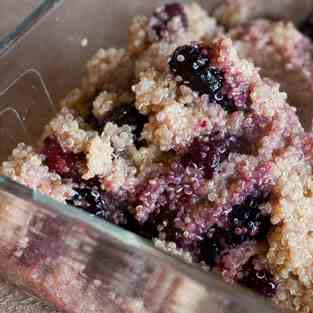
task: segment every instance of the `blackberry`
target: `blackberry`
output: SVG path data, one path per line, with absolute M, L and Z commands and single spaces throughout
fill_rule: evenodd
M 182 237 L 182 233 L 175 227 L 174 223 L 177 213 L 175 210 L 170 210 L 165 207 L 161 207 L 161 208 L 153 212 L 149 218 L 145 223 L 133 223 L 133 231 L 147 239 L 151 239 L 160 237 L 165 236 L 166 241 L 170 241 L 175 242 L 179 245 L 180 238 Z
M 91 111 L 84 117 L 84 120 L 92 129 L 98 131 L 101 135 L 101 133 L 103 129 L 103 122 L 98 120 Z
M 267 297 L 273 297 L 276 293 L 278 285 L 277 281 L 275 281 L 273 274 L 266 269 L 265 266 L 252 257 L 243 267 L 242 271 L 240 273 L 239 277 L 238 282 L 243 285 L 254 290 L 260 294 Z
M 151 41 L 158 41 L 164 38 L 168 32 L 168 25 L 171 20 L 176 17 L 179 18 L 184 29 L 188 29 L 188 20 L 183 5 L 179 3 L 170 3 L 172 4 L 167 4 L 158 8 L 154 13 L 150 19 L 149 24 L 149 36 Z
M 196 44 L 194 45 L 185 45 L 177 48 L 174 52 L 169 62 L 170 69 L 177 77 L 181 77 L 184 84 L 189 85 L 201 93 L 213 94 L 218 92 L 222 88 L 223 80 L 223 76 L 221 72 L 217 69 L 213 67 L 210 67 L 210 53 L 209 49 L 200 47 L 200 46 Z
M 214 134 L 208 135 L 196 138 L 191 145 L 187 154 L 183 158 L 184 163 L 196 164 L 196 165 L 204 170 L 205 177 L 210 179 L 217 170 L 219 166 L 228 156 L 230 152 L 234 152 L 239 150 L 240 146 L 240 140 L 234 136 L 228 135 L 222 136 L 219 132 Z
M 214 226 L 209 231 L 205 239 L 200 242 L 199 246 L 200 256 L 199 254 L 200 261 L 204 261 L 206 264 L 212 268 L 217 264 L 217 259 L 221 253 L 223 248 L 221 244 L 223 235 L 220 231 L 218 227 Z
M 148 122 L 148 117 L 142 114 L 135 108 L 133 104 L 124 104 L 114 109 L 104 120 L 99 123 L 101 130 L 107 122 L 111 122 L 117 124 L 118 126 L 127 125 L 131 126 L 134 138 L 134 142 L 137 147 L 139 147 L 144 143 L 141 139 L 141 133 L 145 124 Z
M 223 72 L 210 64 L 210 49 L 206 47 L 202 47 L 197 44 L 193 45 L 185 45 L 177 48 L 172 55 L 169 61 L 169 66 L 171 71 L 176 78 L 178 82 L 188 86 L 193 90 L 198 92 L 201 94 L 206 94 L 210 96 L 210 101 L 213 101 L 219 104 L 226 110 L 230 112 L 236 111 L 236 108 L 232 100 L 222 93 L 224 81 L 224 76 Z
M 243 203 L 239 205 L 235 205 L 229 213 L 223 226 L 218 226 L 216 225 L 210 228 L 204 240 L 200 244 L 200 259 L 207 263 L 210 266 L 216 265 L 217 257 L 225 250 L 232 249 L 247 241 L 254 240 L 260 241 L 265 240 L 270 228 L 270 217 L 268 214 L 264 214 L 259 210 L 259 206 L 268 200 L 268 193 L 256 190 L 253 194 L 249 195 Z
M 45 157 L 45 163 L 48 167 L 50 171 L 55 172 L 63 178 L 71 178 L 75 181 L 79 181 L 81 176 L 80 173 L 83 168 L 84 168 L 85 164 L 85 157 L 83 153 L 77 154 L 70 152 L 65 152 L 62 148 L 58 141 L 54 138 L 47 137 L 44 141 L 43 147 L 41 152 Z
M 267 197 L 262 194 L 257 194 L 249 196 L 242 204 L 234 206 L 227 219 L 227 241 L 229 245 L 235 246 L 240 244 L 248 240 L 259 240 L 257 241 L 265 240 L 271 225 L 270 218 L 269 214 L 264 214 L 259 210 L 259 206 L 267 201 Z
M 108 221 L 117 225 L 127 225 L 127 218 L 128 204 L 127 200 L 115 194 L 102 190 L 98 181 L 93 180 L 91 181 L 84 181 L 79 184 L 78 183 L 74 189 L 76 193 L 73 198 L 67 201 L 67 203 L 76 207 L 81 208 L 86 211 L 96 216 L 104 219 Z
M 313 14 L 312 14 L 300 24 L 299 27 L 298 27 L 301 32 L 307 36 L 312 40 L 313 40 Z

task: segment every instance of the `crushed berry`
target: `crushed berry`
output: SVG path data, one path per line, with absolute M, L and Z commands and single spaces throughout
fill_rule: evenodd
M 313 39 L 313 14 L 311 14 L 308 18 L 303 21 L 299 26 L 299 30 L 304 34 L 310 38 L 312 41 Z
M 186 164 L 195 164 L 199 167 L 203 169 L 205 174 L 206 178 L 211 178 L 218 168 L 221 163 L 227 158 L 230 152 L 239 151 L 240 147 L 240 143 L 238 139 L 234 136 L 228 135 L 222 137 L 220 133 L 216 133 L 210 136 L 206 135 L 201 137 L 197 137 L 193 142 L 190 147 L 188 152 L 183 158 L 183 162 Z
M 238 277 L 238 282 L 245 286 L 254 290 L 260 294 L 267 297 L 273 297 L 276 293 L 278 285 L 277 281 L 275 281 L 273 274 L 268 271 L 265 267 L 252 257 L 244 266 Z
M 141 223 L 145 223 L 148 219 L 150 214 L 152 219 L 157 222 L 159 218 L 159 213 L 167 217 L 163 220 L 167 220 L 168 215 L 167 211 L 169 210 L 177 214 L 177 211 L 185 207 L 192 207 L 197 201 L 201 193 L 201 187 L 204 182 L 203 175 L 204 177 L 203 171 L 196 166 L 185 167 L 180 161 L 173 161 L 168 169 L 163 169 L 163 171 L 157 172 L 146 181 L 138 186 L 135 194 L 130 196 L 134 198 L 135 206 L 140 208 L 140 212 L 137 212 L 137 218 Z
M 228 244 L 235 246 L 240 244 L 248 240 L 264 240 L 270 228 L 270 218 L 269 214 L 265 214 L 260 211 L 259 208 L 260 205 L 268 201 L 268 197 L 263 194 L 259 192 L 249 196 L 242 204 L 234 206 L 232 210 L 228 216 L 227 225 L 227 230 L 228 234 L 227 238 Z
M 164 38 L 168 31 L 168 26 L 169 22 L 173 20 L 175 17 L 179 18 L 184 29 L 188 29 L 188 20 L 183 5 L 179 3 L 170 3 L 172 4 L 167 4 L 158 8 L 154 13 L 150 19 L 149 24 L 149 28 L 150 32 L 149 33 L 151 41 L 158 41 Z
M 141 226 L 142 230 L 145 234 L 145 237 L 158 237 L 165 240 L 175 242 L 177 246 L 182 247 L 186 245 L 186 241 L 183 235 L 183 230 L 176 226 L 176 221 L 179 220 L 179 216 L 184 216 L 184 212 L 190 208 L 194 207 L 197 202 L 201 199 L 201 195 L 204 186 L 203 171 L 197 167 L 184 167 L 180 161 L 173 161 L 169 168 L 154 174 L 148 181 L 144 182 L 138 186 L 136 192 L 130 196 L 134 198 L 133 205 L 135 209 L 134 216 Z
M 80 173 L 82 169 L 85 165 L 85 158 L 84 154 L 80 153 L 81 154 L 76 154 L 72 152 L 65 152 L 60 145 L 56 139 L 48 137 L 44 140 L 44 144 L 41 152 L 45 157 L 45 163 L 49 168 L 49 170 L 58 174 L 63 178 L 71 178 L 76 181 L 79 181 L 81 176 Z
M 114 109 L 104 120 L 99 123 L 99 127 L 102 131 L 103 127 L 107 122 L 111 122 L 116 124 L 121 127 L 123 125 L 128 125 L 132 127 L 134 139 L 134 142 L 137 147 L 139 147 L 144 143 L 141 139 L 141 133 L 143 129 L 144 124 L 148 122 L 148 117 L 142 114 L 135 108 L 133 104 L 124 104 Z
M 170 163 L 168 167 L 161 170 L 151 175 L 148 180 L 137 186 L 136 192 L 130 196 L 133 200 L 133 207 L 135 207 L 135 217 L 143 227 L 148 224 L 152 234 L 157 234 L 164 239 L 175 242 L 179 247 L 186 246 L 188 239 L 183 236 L 183 227 L 179 227 L 179 220 L 185 216 L 185 212 L 193 208 L 205 195 L 204 187 L 207 179 L 212 177 L 214 173 L 218 170 L 220 163 L 226 159 L 229 153 L 237 148 L 238 144 L 238 140 L 231 136 L 223 136 L 220 134 L 213 135 L 195 139 L 189 148 L 188 152 Z
M 165 207 L 161 207 L 161 208 L 153 212 L 147 221 L 148 222 L 142 223 L 136 221 L 132 223 L 132 230 L 136 233 L 148 239 L 158 238 L 162 237 L 168 241 L 172 241 L 177 243 L 180 247 L 180 240 L 182 240 L 182 232 L 175 227 L 175 219 L 178 213 L 174 210 L 169 210 Z
M 206 94 L 210 96 L 210 100 L 220 104 L 226 111 L 233 112 L 237 110 L 232 100 L 223 94 L 222 90 L 224 82 L 224 77 L 223 72 L 210 64 L 210 49 L 206 47 L 202 47 L 197 44 L 192 45 L 186 45 L 178 47 L 174 52 L 169 61 L 169 65 L 171 72 L 175 75 L 178 82 L 188 86 L 193 90 L 198 92 L 201 94 Z
M 221 243 L 223 239 L 222 240 L 223 233 L 222 235 L 219 228 L 214 226 L 208 232 L 205 239 L 200 242 L 199 244 L 200 248 L 199 250 L 200 254 L 199 257 L 200 261 L 204 261 L 209 267 L 213 268 L 217 263 L 218 257 L 220 256 L 222 249 Z
M 128 205 L 127 200 L 122 197 L 112 193 L 102 190 L 98 181 L 94 179 L 93 180 L 87 181 L 82 182 L 76 185 L 74 189 L 76 193 L 72 199 L 67 201 L 68 204 L 81 208 L 86 211 L 94 215 L 102 218 L 117 225 L 127 225 L 127 217 Z
M 265 203 L 268 199 L 269 195 L 268 193 L 257 190 L 254 193 L 249 195 L 242 204 L 234 206 L 228 215 L 223 226 L 218 226 L 216 225 L 209 229 L 205 239 L 200 244 L 200 259 L 207 263 L 209 266 L 213 266 L 217 263 L 217 258 L 224 250 L 228 250 L 234 248 L 247 241 L 253 240 L 260 241 L 266 239 L 266 237 L 270 228 L 270 216 L 261 212 L 259 208 L 261 204 Z

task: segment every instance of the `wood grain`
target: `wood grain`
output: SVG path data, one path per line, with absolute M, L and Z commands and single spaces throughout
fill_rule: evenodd
M 3 313 L 59 313 L 49 306 L 43 303 L 39 300 L 33 297 L 26 294 L 14 286 L 0 278 L 0 312 Z

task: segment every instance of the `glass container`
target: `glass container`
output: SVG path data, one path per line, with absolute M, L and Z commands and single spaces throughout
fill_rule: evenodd
M 159 250 L 151 243 L 127 231 L 96 218 L 80 210 L 54 201 L 6 178 L 0 176 L 0 273 L 27 291 L 56 306 L 59 310 L 70 313 L 126 312 L 139 313 L 205 313 L 262 313 L 279 312 L 270 302 L 239 286 L 229 286 L 213 273 L 207 273 Z M 118 0 L 79 0 L 71 1 L 49 0 L 41 2 L 13 31 L 2 35 L 0 43 L 0 161 L 5 160 L 18 142 L 36 144 L 44 127 L 56 111 L 59 100 L 71 89 L 78 86 L 83 75 L 86 61 L 101 47 L 125 46 L 127 37 L 127 26 L 132 16 L 139 14 L 149 14 L 154 7 L 166 1 Z M 256 0 L 252 0 L 258 5 L 258 15 L 287 16 L 292 12 L 292 18 L 299 19 L 310 11 L 310 1 L 272 1 L 262 5 Z M 202 1 L 209 9 L 213 9 L 219 1 Z M 82 45 L 82 39 L 89 44 Z

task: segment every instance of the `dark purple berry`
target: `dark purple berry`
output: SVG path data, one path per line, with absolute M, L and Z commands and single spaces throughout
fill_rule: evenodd
M 196 164 L 200 168 L 204 170 L 206 178 L 211 178 L 217 170 L 219 166 L 228 156 L 230 152 L 234 152 L 239 151 L 240 145 L 240 141 L 236 137 L 227 135 L 222 137 L 220 133 L 217 133 L 212 135 L 199 137 L 194 140 L 189 149 L 188 153 L 182 158 L 185 163 Z
M 220 230 L 219 228 L 214 226 L 208 232 L 205 239 L 200 242 L 199 246 L 200 246 L 199 250 L 200 254 L 199 255 L 199 259 L 200 261 L 204 261 L 206 264 L 212 268 L 216 265 L 217 261 L 217 259 L 220 255 L 223 248 L 222 247 L 221 243 L 223 239 L 222 238 L 223 234 Z
M 229 98 L 230 97 L 220 94 L 214 96 L 214 100 L 226 111 L 230 113 L 232 113 L 241 110 L 245 110 L 246 106 L 244 106 L 240 108 L 237 106 L 235 104 L 234 100 Z
M 148 117 L 142 114 L 135 108 L 133 104 L 124 104 L 114 109 L 103 121 L 99 122 L 100 128 L 102 131 L 104 125 L 108 122 L 111 122 L 116 124 L 119 126 L 127 125 L 131 126 L 134 138 L 134 142 L 138 148 L 143 142 L 141 139 L 141 133 L 145 124 L 148 122 Z
M 145 237 L 158 237 L 166 240 L 175 242 L 180 247 L 184 246 L 185 239 L 183 237 L 183 231 L 177 227 L 176 222 L 180 215 L 184 215 L 184 211 L 195 206 L 201 197 L 201 192 L 204 185 L 204 176 L 203 171 L 195 166 L 191 167 L 186 167 L 179 161 L 173 161 L 168 168 L 153 174 L 148 180 L 137 186 L 135 194 L 130 195 L 134 209 L 135 207 L 134 215 L 140 225 L 141 231 Z
M 310 16 L 301 23 L 300 22 L 299 29 L 300 31 L 307 36 L 312 40 L 313 40 L 313 14 L 310 15 Z
M 224 161 L 230 152 L 238 149 L 239 144 L 239 140 L 229 135 L 223 136 L 217 133 L 215 134 L 195 139 L 188 149 L 188 152 L 172 161 L 168 167 L 150 175 L 150 177 L 136 188 L 136 192 L 131 195 L 133 207 L 135 208 L 135 217 L 142 226 L 150 229 L 153 234 L 170 241 L 174 241 L 179 247 L 186 247 L 191 241 L 183 236 L 184 230 L 184 219 L 186 212 L 190 212 L 206 195 L 204 188 L 206 180 L 212 177 L 218 170 L 220 163 Z M 196 230 L 192 231 L 188 230 L 192 238 L 197 237 Z
M 273 275 L 266 269 L 264 265 L 260 264 L 256 259 L 252 258 L 243 266 L 242 272 L 241 270 L 239 277 L 238 282 L 245 286 L 254 290 L 260 294 L 267 297 L 273 297 L 276 293 L 278 284 L 275 280 Z
M 98 131 L 101 135 L 101 133 L 103 129 L 103 122 L 99 121 L 94 115 L 91 111 L 84 117 L 84 120 L 92 129 Z
M 178 213 L 174 210 L 170 210 L 166 207 L 162 207 L 152 213 L 149 218 L 145 223 L 136 223 L 137 227 L 135 228 L 135 232 L 140 235 L 148 239 L 156 238 L 160 237 L 160 234 L 163 234 L 165 240 L 170 241 L 176 242 L 179 247 L 179 241 L 182 236 L 181 230 L 176 229 L 174 221 Z
M 127 218 L 128 204 L 126 200 L 115 194 L 102 190 L 99 183 L 95 180 L 82 182 L 74 188 L 76 193 L 72 199 L 67 201 L 68 204 L 81 208 L 87 212 L 104 219 L 115 224 L 124 226 L 127 225 Z
M 234 206 L 231 211 L 227 218 L 227 241 L 229 245 L 235 246 L 249 240 L 259 240 L 257 241 L 265 240 L 271 225 L 270 218 L 269 214 L 264 214 L 261 210 L 260 212 L 259 206 L 267 202 L 269 197 L 260 192 L 256 192 L 255 194 L 248 196 L 242 204 Z
M 201 94 L 206 94 L 210 96 L 210 101 L 213 101 L 219 104 L 226 110 L 230 112 L 236 111 L 236 107 L 231 99 L 224 95 L 222 90 L 224 82 L 224 77 L 223 72 L 210 64 L 210 49 L 206 47 L 202 47 L 197 44 L 192 45 L 185 45 L 177 48 L 174 52 L 169 61 L 169 66 L 171 71 L 176 78 L 178 82 L 188 86 L 193 90 L 198 92 Z
M 188 20 L 183 5 L 179 3 L 170 3 L 172 4 L 167 4 L 158 8 L 154 13 L 150 19 L 149 24 L 149 28 L 150 32 L 149 33 L 151 41 L 158 41 L 164 38 L 168 32 L 168 25 L 171 20 L 177 16 L 180 20 L 182 25 L 186 30 L 188 27 Z
M 72 153 L 74 152 L 65 152 L 60 145 L 57 140 L 53 138 L 48 137 L 44 140 L 44 144 L 41 152 L 45 157 L 45 163 L 49 168 L 49 170 L 58 174 L 63 178 L 71 178 L 76 181 L 80 179 L 80 171 L 84 168 L 85 164 L 85 157 L 83 153 L 77 154 Z
M 210 66 L 210 53 L 209 49 L 200 47 L 200 46 L 196 44 L 194 45 L 185 45 L 177 48 L 174 52 L 169 62 L 170 69 L 178 78 L 181 77 L 184 84 L 189 85 L 195 90 L 199 91 L 201 93 L 214 94 L 218 92 L 222 87 L 223 83 L 223 76 L 221 72 L 217 69 Z
M 242 244 L 247 241 L 253 240 L 260 241 L 265 240 L 270 228 L 270 216 L 261 212 L 259 208 L 260 206 L 268 201 L 268 193 L 257 190 L 252 194 L 251 194 L 244 200 L 242 204 L 235 205 L 227 216 L 223 226 L 218 226 L 216 225 L 210 228 L 204 240 L 200 244 L 200 259 L 207 263 L 210 266 L 215 265 L 219 254 L 223 252 L 234 248 Z

